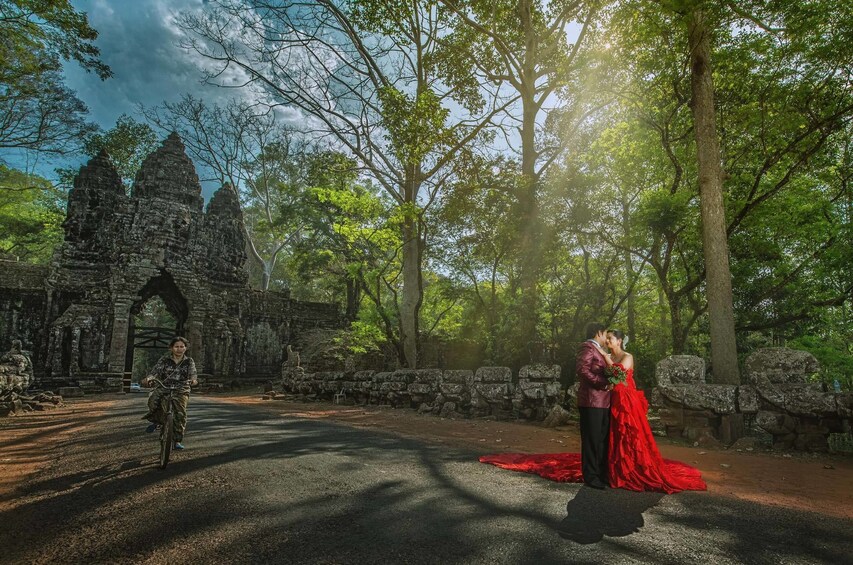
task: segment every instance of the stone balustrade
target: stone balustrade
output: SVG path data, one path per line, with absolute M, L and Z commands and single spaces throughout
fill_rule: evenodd
M 655 376 L 658 384 L 651 393 L 650 403 L 660 418 L 649 418 L 657 433 L 706 445 L 730 445 L 743 437 L 751 437 L 751 441 L 778 449 L 827 450 L 829 435 L 849 432 L 849 420 L 853 414 L 853 393 L 829 392 L 810 378 L 821 369 L 815 358 L 806 352 L 775 348 L 756 351 L 746 359 L 743 386 L 708 384 L 704 360 L 694 356 L 671 356 L 658 363 Z M 307 373 L 300 367 L 283 366 L 282 383 L 285 391 L 321 399 L 409 407 L 447 417 L 482 417 L 517 418 L 541 421 L 560 404 L 574 411 L 577 383 L 564 390 L 560 382 L 560 366 L 536 364 L 522 367 L 515 382 L 508 367 L 481 367 L 476 370 L 402 369 L 394 371 L 332 371 Z
M 409 407 L 446 416 L 512 416 L 529 419 L 543 419 L 549 410 L 563 399 L 559 378 L 561 369 L 556 365 L 529 365 L 520 370 L 518 383 L 512 383 L 512 371 L 506 367 L 482 367 L 477 370 L 403 369 L 385 372 L 364 371 L 348 372 L 323 372 L 307 373 L 300 367 L 283 366 L 282 371 L 282 387 L 288 392 L 329 400 L 335 399 L 364 404 L 386 404 L 397 407 Z
M 745 360 L 743 385 L 706 384 L 704 360 L 691 356 L 673 356 L 661 361 L 656 370 L 658 385 L 652 392 L 651 405 L 659 411 L 661 425 L 668 436 L 685 438 L 701 443 L 730 445 L 743 436 L 754 438 L 758 443 L 778 449 L 822 451 L 827 449 L 829 434 L 849 432 L 849 419 L 853 410 L 853 394 L 826 391 L 823 384 L 810 379 L 821 369 L 817 361 L 810 353 L 784 348 L 768 348 L 755 351 Z

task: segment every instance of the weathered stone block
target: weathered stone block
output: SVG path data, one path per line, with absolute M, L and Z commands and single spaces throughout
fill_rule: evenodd
M 539 382 L 554 381 L 558 381 L 560 377 L 560 365 L 531 364 L 533 365 L 528 365 L 522 366 L 519 372 L 519 380 L 525 380 Z
M 579 383 L 574 383 L 566 389 L 565 394 L 565 403 L 572 406 L 577 406 L 577 396 L 579 387 Z
M 685 407 L 696 409 L 703 409 L 712 410 L 719 414 L 726 414 L 735 412 L 735 395 L 737 387 L 730 385 L 693 385 L 683 387 L 682 396 L 682 401 Z
M 748 356 L 744 365 L 744 369 L 748 382 L 759 385 L 769 383 L 805 383 L 814 374 L 820 371 L 820 365 L 816 358 L 809 352 L 780 347 L 781 348 L 765 348 L 757 350 Z
M 666 426 L 684 427 L 684 414 L 682 409 L 677 408 L 675 409 L 660 409 L 658 412 L 661 422 Z
M 409 369 L 398 369 L 393 372 L 390 379 L 392 381 L 408 383 L 415 382 L 417 375 L 417 371 Z
M 365 370 L 363 371 L 358 371 L 353 374 L 353 379 L 357 381 L 370 381 L 375 373 L 375 371 L 369 370 Z
M 736 395 L 737 401 L 737 411 L 741 413 L 756 413 L 760 408 L 760 398 L 757 390 L 754 386 L 746 385 L 738 386 Z
M 516 389 L 516 396 L 526 399 L 535 400 L 542 400 L 547 396 L 545 384 L 540 382 L 520 381 Z
M 656 365 L 655 377 L 659 386 L 686 384 L 702 384 L 706 383 L 705 374 L 706 369 L 704 360 L 700 357 L 689 355 L 673 355 L 662 360 Z
M 659 385 L 653 389 L 652 397 L 655 401 L 654 406 L 663 406 L 668 403 L 682 406 L 683 404 L 685 386 L 681 385 Z
M 414 371 L 415 375 L 415 382 L 422 383 L 427 383 L 436 384 L 441 381 L 442 373 L 441 369 L 419 369 Z
M 335 393 L 341 390 L 343 381 L 326 380 L 318 383 L 320 391 Z
M 683 437 L 685 437 L 691 441 L 696 441 L 703 437 L 715 438 L 713 428 L 709 427 L 685 427 L 682 433 Z
M 441 408 L 440 413 L 440 417 L 448 418 L 457 416 L 456 412 L 457 406 L 455 402 L 450 401 L 444 403 Z
M 683 419 L 683 424 L 685 428 L 691 427 L 702 428 L 715 427 L 717 424 L 717 418 L 700 415 L 695 415 L 691 412 L 686 412 Z
M 379 388 L 378 389 L 380 393 L 399 392 L 405 391 L 407 388 L 407 384 L 403 382 L 397 381 L 387 381 L 379 384 Z
M 314 373 L 314 379 L 318 381 L 343 381 L 345 374 L 341 371 L 323 371 Z
M 796 423 L 791 417 L 786 414 L 763 411 L 759 411 L 755 417 L 755 425 L 767 432 L 775 436 L 780 435 L 786 435 L 792 433 L 796 427 Z
M 415 394 L 426 395 L 434 393 L 435 391 L 434 385 L 429 383 L 420 383 L 416 382 L 408 385 L 408 390 L 410 394 Z
M 391 378 L 392 372 L 376 372 L 371 376 L 373 383 L 379 383 L 389 381 Z
M 83 389 L 79 387 L 60 387 L 57 392 L 61 396 L 64 398 L 83 397 L 84 393 Z
M 473 395 L 490 403 L 499 403 L 503 401 L 506 396 L 510 394 L 510 385 L 507 383 L 475 383 L 472 390 Z
M 548 427 L 555 427 L 565 425 L 571 421 L 571 414 L 561 406 L 556 405 L 552 407 L 543 421 L 543 426 Z
M 468 370 L 444 370 L 442 373 L 442 383 L 448 383 L 459 384 L 469 386 L 473 381 L 474 375 L 472 371 Z
M 796 425 L 794 429 L 795 433 L 800 434 L 820 434 L 825 435 L 831 432 L 828 426 L 826 426 L 818 422 L 805 420 L 800 420 Z
M 780 410 L 784 410 L 785 402 L 785 395 L 783 391 L 778 388 L 779 387 L 768 383 L 764 383 L 755 387 L 758 395 L 760 399 Z
M 474 376 L 474 382 L 495 383 L 511 383 L 512 379 L 512 372 L 510 368 L 506 367 L 479 367 Z
M 820 388 L 808 387 L 799 387 L 789 390 L 785 395 L 785 402 L 784 406 L 787 411 L 795 415 L 812 416 L 835 414 L 838 412 L 836 401 L 835 393 L 825 393 Z
M 459 397 L 466 392 L 467 388 L 464 384 L 448 383 L 442 383 L 439 388 L 442 394 L 447 397 Z

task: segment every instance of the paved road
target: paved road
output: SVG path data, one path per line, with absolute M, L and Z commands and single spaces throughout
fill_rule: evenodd
M 277 417 L 265 411 L 194 396 L 186 451 L 177 453 L 166 471 L 156 468 L 156 442 L 139 419 L 143 396 L 124 397 L 97 425 L 61 443 L 54 465 L 33 477 L 19 493 L 15 508 L 0 513 L 0 563 L 546 563 L 851 563 L 851 521 L 744 503 L 700 493 L 682 493 L 671 496 L 615 490 L 597 491 L 577 485 L 556 483 L 478 463 L 476 452 L 430 445 L 384 433 L 346 427 L 323 421 Z

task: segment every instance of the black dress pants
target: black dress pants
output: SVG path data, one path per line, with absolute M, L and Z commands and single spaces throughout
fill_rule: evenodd
M 584 483 L 599 487 L 608 485 L 607 471 L 610 412 L 609 408 L 599 408 L 579 407 L 581 439 L 582 471 Z

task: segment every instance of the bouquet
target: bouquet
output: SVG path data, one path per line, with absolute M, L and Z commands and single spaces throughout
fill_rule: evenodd
M 619 365 L 615 364 L 607 367 L 606 372 L 609 382 L 615 386 L 626 383 L 627 377 L 627 371 Z

